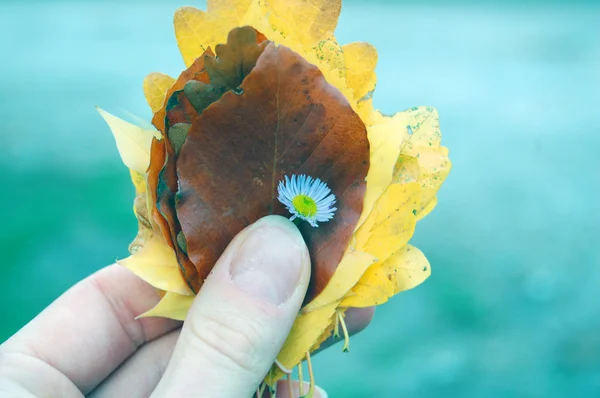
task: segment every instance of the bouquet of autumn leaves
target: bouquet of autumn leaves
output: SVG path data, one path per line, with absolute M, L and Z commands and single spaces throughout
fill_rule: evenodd
M 130 169 L 136 192 L 134 207 L 140 230 L 130 247 L 131 256 L 119 262 L 164 293 L 159 305 L 140 316 L 157 316 L 183 320 L 195 296 L 222 252 L 237 233 L 263 216 L 276 214 L 295 219 L 309 249 L 312 265 L 311 281 L 304 305 L 264 385 L 271 385 L 302 361 L 333 333 L 345 332 L 344 313 L 348 307 L 367 307 L 383 303 L 395 294 L 421 284 L 430 274 L 429 262 L 418 249 L 408 244 L 417 223 L 436 206 L 436 193 L 450 170 L 447 148 L 442 147 L 437 111 L 430 107 L 416 107 L 388 117 L 373 109 L 371 96 L 375 88 L 377 52 L 369 43 L 338 44 L 333 34 L 341 8 L 341 0 L 208 0 L 207 12 L 186 6 L 175 13 L 175 34 L 187 68 L 177 79 L 158 73 L 150 74 L 144 81 L 144 93 L 154 114 L 152 123 L 157 130 L 147 130 L 100 111 L 114 133 L 122 159 Z

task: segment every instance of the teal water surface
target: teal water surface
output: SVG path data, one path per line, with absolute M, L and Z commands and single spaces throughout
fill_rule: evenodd
M 341 42 L 370 41 L 379 50 L 378 83 L 374 104 L 388 114 L 418 105 L 433 105 L 439 110 L 444 145 L 450 148 L 454 169 L 440 193 L 438 208 L 418 226 L 413 242 L 429 257 L 434 272 L 426 283 L 379 308 L 371 328 L 352 339 L 352 353 L 343 355 L 338 346 L 314 359 L 318 381 L 334 397 L 591 397 L 600 394 L 600 258 L 598 242 L 600 235 L 600 110 L 600 3 L 513 3 L 405 5 L 401 2 L 354 2 L 345 4 L 337 35 Z M 173 1 L 95 2 L 56 1 L 0 2 L 0 89 L 2 212 L 0 291 L 0 341 L 8 337 L 72 284 L 124 255 L 137 227 L 130 208 L 133 191 L 109 131 L 94 109 L 96 104 L 116 114 L 125 110 L 149 119 L 141 87 L 143 77 L 154 70 L 176 75 L 183 69 L 172 31 L 172 14 L 179 4 Z

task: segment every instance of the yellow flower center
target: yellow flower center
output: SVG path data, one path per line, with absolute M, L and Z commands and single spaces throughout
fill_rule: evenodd
M 315 201 L 310 197 L 303 194 L 299 194 L 292 199 L 292 204 L 299 215 L 304 216 L 302 217 L 310 218 L 315 216 L 317 212 L 317 205 Z

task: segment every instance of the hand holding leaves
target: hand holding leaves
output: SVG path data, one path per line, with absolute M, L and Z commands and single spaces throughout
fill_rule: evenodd
M 187 7 L 176 12 L 176 35 L 186 63 L 191 66 L 176 80 L 157 73 L 148 76 L 143 87 L 154 114 L 153 123 L 162 134 L 141 152 L 121 143 L 135 137 L 135 127 L 105 116 L 113 129 L 126 165 L 136 165 L 137 185 L 141 187 L 135 207 L 141 226 L 133 254 L 122 263 L 165 293 L 162 303 L 145 315 L 182 318 L 193 294 L 199 291 L 206 276 L 231 239 L 246 226 L 268 214 L 291 215 L 278 199 L 277 186 L 288 177 L 304 175 L 324 181 L 335 197 L 336 213 L 330 221 L 314 226 L 306 222 L 298 224 L 308 246 L 312 263 L 311 281 L 303 309 L 266 382 L 271 385 L 282 375 L 282 371 L 298 364 L 335 330 L 344 330 L 344 310 L 350 306 L 369 306 L 379 304 L 398 292 L 416 286 L 430 274 L 429 264 L 419 250 L 407 244 L 418 220 L 431 211 L 436 203 L 435 195 L 450 169 L 447 150 L 441 146 L 437 112 L 429 107 L 413 108 L 389 118 L 373 110 L 370 93 L 375 83 L 376 51 L 366 42 L 340 46 L 332 35 L 339 15 L 339 0 L 322 1 L 318 13 L 305 0 L 264 2 L 249 0 L 236 2 L 232 11 L 222 0 L 209 1 L 207 13 Z M 147 170 L 140 170 L 140 164 L 150 165 Z M 160 255 L 161 263 L 150 260 Z

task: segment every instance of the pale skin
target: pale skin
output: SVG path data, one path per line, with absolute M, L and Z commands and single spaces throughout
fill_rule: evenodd
M 185 323 L 162 318 L 147 318 L 135 320 L 136 316 L 154 306 L 161 299 L 155 289 L 121 266 L 111 265 L 99 271 L 72 287 L 22 329 L 0 346 L 0 397 L 207 397 L 251 397 L 276 357 L 287 336 L 304 297 L 310 276 L 310 265 L 305 246 L 293 224 L 278 217 L 268 217 L 260 226 L 247 228 L 234 239 L 219 261 L 195 300 Z M 294 262 L 299 264 L 286 292 L 271 292 L 263 297 L 261 291 L 239 284 L 245 278 L 267 283 L 266 276 L 254 267 L 258 263 L 269 262 L 281 267 L 283 274 L 294 267 L 283 267 Z M 347 313 L 346 324 L 351 334 L 362 330 L 371 320 L 373 309 L 350 309 Z M 280 382 L 277 397 L 289 397 L 288 388 Z M 249 245 L 254 249 L 250 260 L 242 255 Z M 272 293 L 285 298 L 282 303 L 275 301 Z M 273 282 L 285 285 L 279 274 Z M 330 339 L 323 346 L 329 346 L 336 341 Z M 240 266 L 243 270 L 242 278 L 238 277 Z

